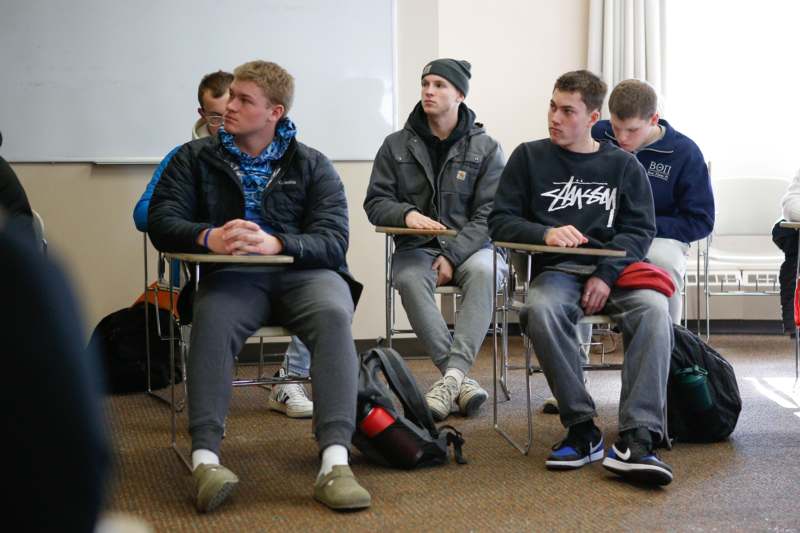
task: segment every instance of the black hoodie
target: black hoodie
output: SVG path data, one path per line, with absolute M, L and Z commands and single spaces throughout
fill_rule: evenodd
M 634 156 L 606 142 L 601 142 L 598 152 L 584 154 L 568 151 L 545 139 L 521 144 L 511 155 L 502 175 L 488 223 L 491 237 L 497 241 L 537 244 L 544 244 L 545 231 L 553 227 L 573 225 L 590 240 L 586 246 L 627 251 L 626 257 L 619 258 L 557 254 L 543 254 L 537 257 L 535 274 L 545 268 L 559 265 L 566 271 L 566 263 L 597 266 L 592 273 L 612 287 L 623 268 L 632 262 L 641 261 L 646 254 L 655 235 L 655 218 L 651 188 L 644 169 Z
M 458 122 L 456 126 L 447 138 L 442 140 L 435 136 L 431 130 L 421 103 L 417 103 L 408 118 L 408 122 L 411 127 L 423 141 L 431 160 L 434 176 L 438 176 L 442 165 L 451 147 L 468 133 L 476 117 L 475 113 L 462 102 L 458 107 Z

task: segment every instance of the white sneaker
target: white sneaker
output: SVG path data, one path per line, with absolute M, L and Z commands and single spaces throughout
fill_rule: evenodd
M 429 391 L 425 395 L 426 402 L 431 410 L 433 417 L 436 421 L 441 421 L 447 418 L 449 414 L 458 410 L 456 402 L 459 394 L 459 388 L 455 379 L 451 376 L 443 377 L 436 381 Z
M 476 416 L 481 406 L 485 402 L 488 397 L 487 391 L 482 388 L 477 381 L 465 376 L 458 396 L 457 401 L 461 414 L 467 417 Z
M 271 388 L 268 401 L 268 405 L 270 409 L 281 412 L 292 418 L 310 418 L 313 413 L 313 402 L 308 398 L 305 390 L 302 384 L 293 383 L 282 385 L 273 385 Z M 286 377 L 285 371 L 280 368 L 278 377 Z

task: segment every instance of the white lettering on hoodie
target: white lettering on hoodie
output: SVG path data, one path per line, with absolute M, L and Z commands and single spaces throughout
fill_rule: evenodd
M 577 205 L 577 209 L 581 210 L 584 205 L 604 204 L 605 210 L 609 212 L 607 227 L 612 227 L 615 212 L 617 187 L 611 188 L 607 183 L 589 182 L 584 182 L 571 176 L 568 182 L 553 181 L 554 185 L 562 185 L 562 187 L 541 193 L 543 197 L 549 197 L 553 199 L 548 208 L 548 213 Z

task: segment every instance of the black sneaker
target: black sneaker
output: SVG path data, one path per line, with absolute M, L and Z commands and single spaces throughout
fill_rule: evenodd
M 546 468 L 556 470 L 570 470 L 579 468 L 589 463 L 603 459 L 604 453 L 604 443 L 601 431 L 593 423 L 588 431 L 579 429 L 575 426 L 570 427 L 566 438 L 553 446 L 553 450 L 546 460 Z
M 623 432 L 617 442 L 612 446 L 603 462 L 603 466 L 610 471 L 627 479 L 635 482 L 658 485 L 668 485 L 673 479 L 672 468 L 660 459 L 653 450 L 652 439 L 649 431 L 645 428 L 637 428 Z

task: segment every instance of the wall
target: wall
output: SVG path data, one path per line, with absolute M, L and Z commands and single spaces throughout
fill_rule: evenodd
M 520 142 L 547 135 L 545 117 L 552 84 L 559 74 L 585 65 L 588 0 L 491 2 L 474 0 L 455 1 L 397 0 L 398 34 L 399 114 L 401 125 L 418 99 L 420 69 L 430 58 L 451 56 L 471 60 L 474 75 L 467 101 L 508 153 Z M 153 166 L 100 166 L 85 164 L 14 164 L 34 208 L 43 215 L 52 252 L 63 258 L 80 294 L 89 330 L 106 314 L 129 304 L 143 291 L 142 235 L 133 228 L 131 210 L 153 172 Z M 355 338 L 374 338 L 382 334 L 384 326 L 383 261 L 383 237 L 375 233 L 361 208 L 371 169 L 369 162 L 335 162 L 347 190 L 351 221 L 351 246 L 348 259 L 352 272 L 366 287 L 354 321 Z
M 500 142 L 507 155 L 521 142 L 542 138 L 548 135 L 546 116 L 553 85 L 557 77 L 567 71 L 586 67 L 589 0 L 506 0 L 499 2 L 480 0 L 439 0 L 439 56 L 468 59 L 474 65 L 467 104 L 475 110 L 479 121 L 484 123 L 488 132 Z

